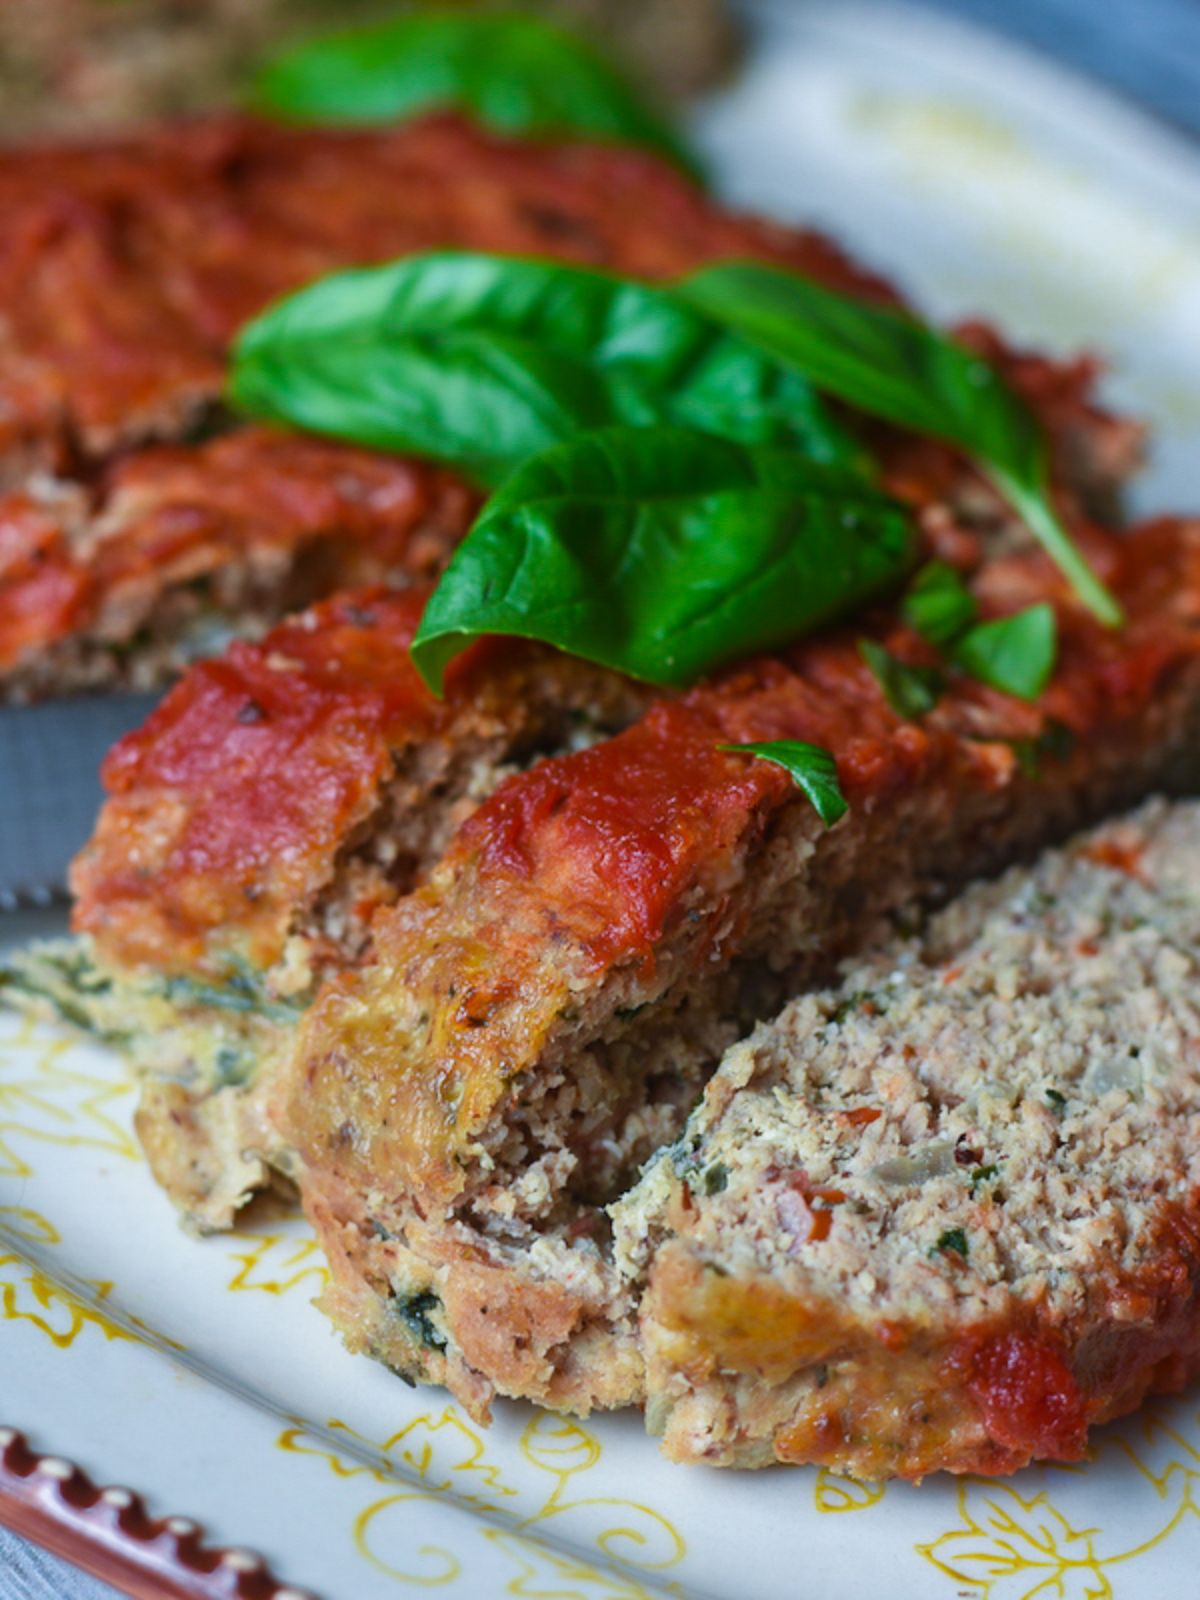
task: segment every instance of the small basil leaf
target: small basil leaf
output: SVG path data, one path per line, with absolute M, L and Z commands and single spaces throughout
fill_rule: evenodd
M 388 121 L 447 106 L 466 109 L 485 125 L 506 133 L 537 135 L 575 134 L 649 148 L 698 177 L 700 168 L 668 124 L 649 109 L 621 72 L 584 41 L 532 15 L 481 16 L 466 9 L 410 16 L 325 37 L 293 48 L 265 69 L 257 85 L 257 101 L 265 110 L 294 119 L 356 123 Z
M 913 719 L 934 710 L 943 688 L 942 676 L 936 667 L 911 665 L 902 662 L 876 642 L 861 638 L 858 650 L 893 711 L 902 718 Z
M 954 653 L 956 663 L 967 673 L 1001 691 L 1023 699 L 1034 700 L 1042 693 L 1053 671 L 1056 653 L 1057 631 L 1056 615 L 1052 606 L 1042 602 L 1013 615 L 977 624 L 958 640 Z
M 781 740 L 758 743 L 720 745 L 721 750 L 737 753 L 742 752 L 767 760 L 784 768 L 803 791 L 826 826 L 831 826 L 850 809 L 841 790 L 833 757 L 825 748 L 807 742 Z
M 788 446 L 816 459 L 869 470 L 861 448 L 832 418 L 804 378 L 663 291 L 591 270 L 480 253 L 438 252 L 409 257 L 387 266 L 334 274 L 282 300 L 242 330 L 235 348 L 229 395 L 251 414 L 383 449 L 408 450 L 452 463 L 494 483 L 527 456 L 580 432 L 617 423 L 643 425 L 669 421 L 758 444 Z
M 954 568 L 941 561 L 933 561 L 924 566 L 916 575 L 905 596 L 901 612 L 909 625 L 928 642 L 940 650 L 948 647 L 975 622 L 977 614 L 976 601 Z
M 677 287 L 680 293 L 699 308 L 793 364 L 821 390 L 900 427 L 945 440 L 969 455 L 1016 509 L 1093 613 L 1109 626 L 1121 622 L 1121 608 L 1090 568 L 1058 519 L 1050 500 L 1047 452 L 1042 432 L 1032 414 L 989 364 L 909 316 L 836 293 L 787 270 L 754 264 L 724 263 L 700 270 Z
M 787 453 L 756 449 L 689 429 L 606 429 L 557 446 L 524 463 L 493 496 L 431 596 L 411 650 L 426 683 L 440 694 L 445 665 L 474 638 L 491 632 L 533 638 L 652 683 L 681 686 L 740 656 L 782 645 L 812 627 L 848 612 L 902 577 L 911 559 L 912 533 L 905 510 L 856 476 Z

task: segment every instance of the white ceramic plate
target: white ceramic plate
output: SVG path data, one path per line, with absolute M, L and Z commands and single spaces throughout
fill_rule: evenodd
M 0 1421 L 25 1430 L 34 1446 L 79 1461 L 97 1481 L 140 1489 L 154 1512 L 186 1512 L 216 1543 L 260 1550 L 281 1579 L 332 1600 L 377 1600 L 426 1590 L 465 1600 L 623 1600 L 662 1595 L 731 1600 L 857 1600 L 877 1594 L 892 1600 L 1132 1600 L 1183 1594 L 1200 1566 L 1200 1424 L 1196 1394 L 1102 1432 L 1087 1465 L 1031 1470 L 1006 1483 L 970 1479 L 874 1489 L 799 1468 L 742 1476 L 667 1466 L 634 1415 L 598 1419 L 583 1427 L 511 1404 L 481 1431 L 435 1390 L 411 1392 L 369 1361 L 348 1357 L 309 1300 L 324 1270 L 301 1222 L 200 1243 L 181 1235 L 128 1130 L 133 1094 L 106 1053 L 0 1018 Z M 983 36 L 905 10 L 840 5 L 768 6 L 759 57 L 739 86 L 707 114 L 701 132 L 731 195 L 750 205 L 826 225 L 941 315 L 991 312 L 1017 336 L 1062 349 L 1093 343 L 1114 357 L 1113 397 L 1156 423 L 1157 459 L 1142 492 L 1144 505 L 1193 505 L 1200 424 L 1200 163 L 1191 150 L 1117 102 Z M 269 1594 L 235 1557 L 194 1593 Z M 10 917 L 0 932 L 26 938 L 34 923 Z

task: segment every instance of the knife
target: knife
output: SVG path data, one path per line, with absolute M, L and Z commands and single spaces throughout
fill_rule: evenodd
M 159 697 L 148 694 L 118 694 L 105 696 L 79 697 L 29 706 L 0 707 L 0 911 L 49 905 L 66 897 L 66 873 L 71 858 L 92 833 L 102 796 L 98 773 L 102 759 L 116 739 L 143 721 Z

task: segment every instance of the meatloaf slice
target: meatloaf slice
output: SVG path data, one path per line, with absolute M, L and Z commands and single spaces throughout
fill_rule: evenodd
M 1002 1474 L 1039 1459 L 1077 1460 L 1090 1427 L 1131 1409 L 1149 1392 L 1180 1388 L 1200 1367 L 1200 803 L 1152 804 L 995 883 L 970 890 L 914 940 L 895 942 L 846 968 L 839 988 L 795 1001 L 727 1055 L 682 1136 L 614 1210 L 618 1256 L 633 1280 L 648 1279 L 641 1310 L 649 1424 L 672 1458 L 734 1466 L 813 1461 L 862 1478 L 917 1477 L 938 1470 Z
M 576 1410 L 637 1400 L 643 1390 L 633 1291 L 613 1264 L 604 1210 L 658 1146 L 676 1139 L 702 1083 L 746 1027 L 870 938 L 882 915 L 936 896 L 1161 783 L 1195 779 L 1200 717 L 1200 523 L 1159 523 L 1121 540 L 1093 539 L 1090 553 L 1127 608 L 1127 627 L 1108 634 L 1074 606 L 1041 556 L 1016 556 L 984 567 L 978 586 L 985 598 L 1047 596 L 1058 602 L 1062 640 L 1057 675 L 1033 708 L 960 679 L 923 722 L 903 721 L 889 708 L 849 634 L 825 634 L 776 659 L 753 661 L 650 711 L 623 735 L 509 778 L 460 830 L 427 883 L 376 919 L 372 963 L 329 982 L 304 1021 L 300 1047 L 279 1079 L 276 1124 L 297 1153 L 302 1194 L 334 1268 L 327 1307 L 353 1347 L 367 1349 L 408 1376 L 445 1382 L 479 1415 L 497 1390 Z M 726 742 L 807 739 L 834 751 L 850 814 L 827 832 L 780 768 L 719 749 Z M 917 645 L 886 615 L 868 628 L 902 655 Z
M 155 688 L 181 671 L 191 657 L 215 653 L 232 636 L 255 637 L 286 614 L 335 589 L 380 582 L 399 584 L 435 577 L 470 524 L 479 497 L 447 473 L 428 465 L 264 427 L 247 427 L 200 445 L 147 447 L 126 455 L 90 485 L 36 477 L 26 491 L 0 498 L 0 695 L 19 700 L 82 689 Z
M 484 642 L 465 658 L 439 702 L 418 679 L 407 650 L 427 593 L 369 588 L 339 596 L 190 671 L 141 728 L 118 743 L 103 767 L 108 796 L 94 835 L 73 866 L 74 924 L 83 941 L 16 959 L 7 980 L 11 991 L 39 997 L 124 1050 L 146 1078 L 138 1124 L 157 1177 L 196 1223 L 217 1227 L 268 1177 L 260 1156 L 269 1143 L 257 1111 L 264 1080 L 324 972 L 357 964 L 365 954 L 371 916 L 417 881 L 455 826 L 505 774 L 544 753 L 575 747 L 629 722 L 646 701 L 645 691 L 613 674 L 520 642 Z

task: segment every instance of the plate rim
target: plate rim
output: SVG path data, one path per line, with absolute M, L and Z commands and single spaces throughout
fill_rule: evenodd
M 0 1425 L 0 1524 L 140 1600 L 317 1600 L 315 1593 L 279 1581 L 262 1557 L 245 1547 L 208 1545 L 199 1522 L 178 1513 L 152 1516 L 141 1493 L 122 1486 L 98 1486 L 88 1473 L 68 1458 L 35 1450 L 22 1430 Z

